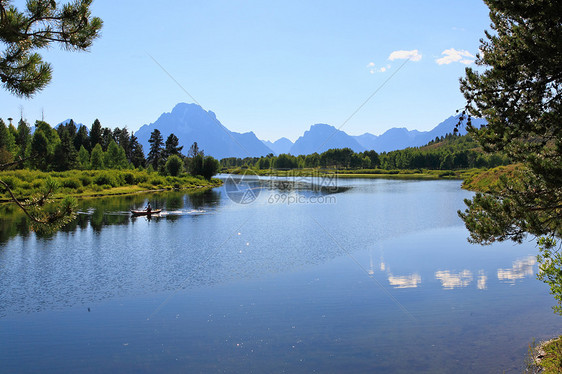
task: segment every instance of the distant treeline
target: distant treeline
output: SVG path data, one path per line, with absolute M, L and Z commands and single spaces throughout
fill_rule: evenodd
M 262 157 L 234 158 L 224 158 L 220 162 L 222 168 L 250 167 L 261 169 L 289 169 L 312 168 L 371 169 L 377 168 L 390 170 L 399 169 L 419 169 L 448 170 L 474 168 L 487 168 L 510 164 L 510 160 L 505 156 L 497 154 L 486 154 L 479 150 L 478 145 L 469 135 L 459 136 L 452 133 L 445 136 L 438 137 L 423 147 L 408 148 L 389 152 L 378 153 L 372 150 L 357 153 L 349 148 L 337 149 L 331 149 L 325 152 L 306 155 L 295 156 L 288 154 L 281 154 L 277 156 L 271 154 Z
M 191 147 L 187 156 L 182 154 L 178 139 L 173 133 L 164 141 L 159 130 L 151 132 L 149 156 L 145 157 L 143 149 L 136 136 L 125 128 L 114 128 L 102 127 L 99 120 L 95 119 L 90 131 L 82 124 L 78 129 L 72 120 L 65 124 L 61 124 L 55 129 L 43 121 L 36 121 L 34 134 L 26 121 L 20 120 L 16 128 L 12 123 L 8 125 L 0 117 L 0 166 L 13 164 L 11 168 L 26 168 L 44 171 L 63 171 L 77 169 L 85 170 L 116 169 L 146 169 L 159 172 L 164 175 L 178 175 L 184 170 L 193 175 L 200 175 L 210 179 L 219 170 L 219 161 L 209 156 L 205 156 L 195 142 Z

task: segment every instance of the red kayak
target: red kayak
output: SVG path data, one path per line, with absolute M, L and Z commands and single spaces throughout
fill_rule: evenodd
M 144 210 L 131 210 L 132 215 L 135 216 L 144 216 L 158 214 L 161 212 L 161 209 L 155 209 L 150 211 Z

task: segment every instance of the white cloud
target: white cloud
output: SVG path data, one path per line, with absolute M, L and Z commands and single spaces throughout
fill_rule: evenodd
M 465 50 L 458 50 L 451 48 L 446 50 L 442 52 L 443 57 L 439 58 L 435 60 L 438 65 L 449 64 L 453 62 L 458 62 L 464 64 L 471 64 L 474 60 L 475 56 Z
M 374 74 L 378 72 L 382 73 L 386 71 L 391 66 L 376 68 L 375 62 L 371 62 L 367 64 L 367 68 L 369 68 L 369 70 L 370 74 Z
M 412 61 L 420 61 L 422 57 L 422 56 L 417 49 L 415 50 L 408 51 L 404 50 L 400 50 L 394 51 L 390 54 L 388 60 L 392 61 L 402 59 L 408 59 Z

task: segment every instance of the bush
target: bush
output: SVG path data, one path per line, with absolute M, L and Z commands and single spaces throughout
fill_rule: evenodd
M 61 180 L 61 184 L 63 187 L 75 189 L 82 186 L 81 181 L 76 178 L 65 178 Z
M 167 174 L 173 176 L 177 176 L 181 173 L 183 166 L 183 162 L 179 156 L 175 155 L 171 155 L 168 159 L 165 165 L 165 169 Z
M 135 183 L 135 178 L 133 174 L 129 172 L 130 173 L 126 173 L 122 176 L 124 176 L 124 180 L 126 184 L 131 185 Z
M 13 190 L 18 186 L 18 182 L 17 178 L 11 177 L 12 176 L 7 176 L 2 179 L 4 183 L 6 183 L 11 190 Z
M 159 177 L 155 177 L 150 180 L 150 184 L 152 184 L 154 186 L 162 185 L 165 184 L 165 180 L 164 179 Z
M 97 185 L 101 186 L 105 185 L 109 185 L 114 187 L 117 186 L 117 182 L 113 176 L 107 173 L 103 173 L 98 175 L 94 178 L 94 183 Z
M 92 178 L 87 175 L 82 174 L 79 178 L 83 186 L 89 186 L 92 182 Z

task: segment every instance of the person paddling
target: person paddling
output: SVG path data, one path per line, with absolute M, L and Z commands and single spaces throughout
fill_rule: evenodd
M 151 205 L 149 201 L 146 208 L 146 210 L 149 214 L 150 213 L 152 209 L 151 210 Z

